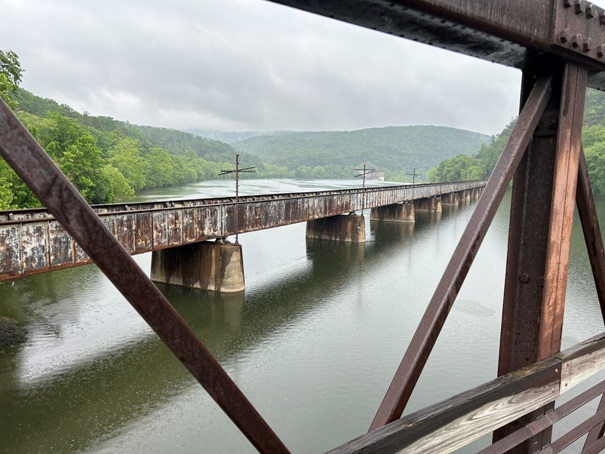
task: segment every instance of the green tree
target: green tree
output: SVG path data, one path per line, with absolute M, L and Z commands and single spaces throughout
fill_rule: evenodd
M 106 202 L 111 203 L 126 200 L 131 197 L 134 196 L 135 192 L 130 186 L 124 175 L 116 168 L 110 164 L 106 164 L 102 170 L 103 174 L 103 178 L 107 185 L 105 200 Z
M 49 114 L 48 121 L 40 124 L 41 129 L 37 131 L 38 140 L 50 156 L 55 160 L 62 171 L 73 184 L 78 188 L 85 199 L 91 203 L 102 203 L 106 201 L 109 190 L 109 183 L 103 173 L 104 161 L 101 150 L 97 145 L 96 140 L 78 121 L 56 114 Z
M 160 148 L 152 148 L 145 157 L 148 162 L 147 172 L 146 179 L 147 177 L 148 187 L 153 188 L 171 185 L 176 183 L 175 178 L 176 165 L 170 155 L 164 150 Z
M 147 175 L 149 172 L 149 162 L 141 155 L 141 143 L 136 139 L 126 137 L 119 140 L 108 152 L 110 164 L 121 172 L 130 187 L 136 191 L 145 188 L 147 184 Z
M 15 110 L 18 104 L 14 98 L 14 94 L 18 86 L 22 79 L 23 70 L 22 69 L 17 54 L 10 50 L 6 51 L 0 50 L 0 96 L 7 104 L 11 109 Z

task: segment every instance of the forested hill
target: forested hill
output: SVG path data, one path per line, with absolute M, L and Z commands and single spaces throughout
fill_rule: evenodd
M 157 127 L 135 125 L 104 116 L 91 116 L 86 113 L 82 114 L 64 104 L 59 104 L 54 100 L 37 96 L 26 90 L 18 88 L 16 94 L 19 109 L 39 117 L 45 117 L 52 112 L 76 120 L 82 125 L 106 133 L 112 132 L 138 140 L 144 148 L 159 147 L 171 154 L 183 155 L 191 151 L 197 156 L 210 161 L 231 162 L 236 151 L 224 142 L 177 130 Z
M 334 174 L 337 168 L 350 173 L 351 169 L 367 163 L 379 171 L 386 173 L 389 180 L 407 181 L 405 175 L 415 168 L 417 173 L 425 173 L 443 160 L 461 154 L 475 154 L 482 145 L 490 142 L 491 137 L 478 133 L 446 127 L 432 126 L 394 126 L 350 131 L 326 132 L 304 132 L 270 136 L 253 137 L 233 144 L 236 149 L 258 156 L 267 165 L 272 165 L 291 170 L 296 169 L 307 169 L 310 174 L 316 173 L 318 168 L 326 169 L 326 174 Z

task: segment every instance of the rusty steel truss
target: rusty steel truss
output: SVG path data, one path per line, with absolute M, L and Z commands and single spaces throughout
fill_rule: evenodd
M 605 391 L 603 382 L 560 407 L 554 409 L 554 399 L 587 376 L 605 368 L 605 340 L 602 335 L 565 352 L 560 352 L 574 205 L 578 206 L 602 311 L 605 315 L 605 255 L 581 145 L 581 129 L 586 86 L 605 89 L 605 11 L 582 0 L 325 0 L 277 0 L 282 4 L 521 69 L 523 73 L 521 92 L 522 106 L 518 121 L 470 221 L 442 277 L 374 419 L 369 433 L 338 448 L 335 452 L 439 452 L 454 449 L 485 433 L 495 431 L 494 444 L 484 452 L 557 452 L 587 432 L 584 452 L 598 452 L 604 445 L 605 401 L 601 402 L 596 414 L 553 443 L 549 427 L 562 417 Z M 123 294 L 259 451 L 269 453 L 289 451 L 264 420 L 97 216 L 5 105 L 0 105 L 0 153 L 51 212 Z M 513 187 L 498 374 L 497 380 L 417 413 L 400 418 L 497 209 L 511 180 Z M 492 408 L 493 417 L 486 418 L 486 408 Z
M 376 188 L 322 191 L 264 195 L 243 196 L 237 201 L 232 198 L 218 198 L 103 205 L 96 205 L 92 207 L 107 227 L 129 253 L 133 255 L 249 232 L 350 213 L 360 210 L 416 200 L 436 198 L 446 194 L 478 191 L 486 185 L 484 181 L 391 186 Z M 58 221 L 44 208 L 0 212 L 0 281 L 89 264 L 91 260 Z

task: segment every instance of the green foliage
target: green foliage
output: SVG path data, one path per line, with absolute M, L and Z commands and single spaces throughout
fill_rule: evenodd
M 17 54 L 10 50 L 6 51 L 0 50 L 0 98 L 4 100 L 11 109 L 15 110 L 18 104 L 15 99 L 14 94 L 22 78 L 23 72 Z
M 147 187 L 147 176 L 150 172 L 149 163 L 142 155 L 142 148 L 141 144 L 137 139 L 127 138 L 121 138 L 108 151 L 109 163 L 123 175 L 129 183 L 129 186 L 136 191 Z
M 135 191 L 163 186 L 216 178 L 221 168 L 230 168 L 236 153 L 229 145 L 173 130 L 136 126 L 107 117 L 96 117 L 76 112 L 68 106 L 59 104 L 52 100 L 38 97 L 29 92 L 1 83 L 9 81 L 8 75 L 0 73 L 0 90 L 6 85 L 8 90 L 15 93 L 19 100 L 17 114 L 25 126 L 90 203 L 110 203 L 126 200 L 134 195 Z M 40 206 L 40 202 L 5 162 L 0 160 L 0 209 L 9 209 Z M 13 72 L 10 80 L 20 80 L 20 75 Z M 207 159 L 218 157 L 217 162 L 212 162 Z M 165 150 L 160 143 L 171 149 Z M 13 101 L 12 94 L 7 100 Z
M 0 73 L 7 75 L 8 80 L 13 86 L 17 87 L 21 81 L 24 70 L 21 68 L 18 56 L 15 52 L 9 50 L 5 51 L 0 50 Z
M 440 181 L 444 182 L 455 181 L 469 181 L 481 179 L 484 175 L 484 165 L 477 157 L 461 154 L 447 160 L 442 161 L 439 166 L 431 168 L 428 173 L 429 182 L 436 182 Z
M 478 152 L 471 156 L 461 154 L 449 159 L 443 161 L 437 166 L 431 168 L 428 173 L 428 177 L 430 182 L 470 181 L 488 178 L 491 174 L 507 142 L 516 120 L 512 120 L 498 136 L 492 138 L 491 144 L 482 144 Z
M 481 145 L 489 141 L 489 137 L 476 133 L 451 128 L 431 126 L 407 126 L 397 127 L 373 128 L 355 131 L 287 133 L 275 135 L 253 137 L 233 144 L 239 150 L 257 156 L 264 161 L 266 169 L 268 164 L 287 170 L 287 174 L 293 174 L 300 178 L 333 178 L 350 177 L 355 173 L 353 169 L 370 162 L 377 170 L 385 172 L 387 180 L 403 177 L 414 168 L 420 173 L 425 173 L 431 166 L 436 165 L 444 158 L 451 157 L 461 153 L 469 154 L 477 151 Z
M 595 90 L 587 90 L 585 105 L 584 120 L 584 126 L 582 134 L 582 141 L 588 169 L 594 193 L 601 195 L 605 194 L 605 94 Z

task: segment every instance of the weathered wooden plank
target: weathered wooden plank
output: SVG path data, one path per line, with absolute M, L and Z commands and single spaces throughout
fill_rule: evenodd
M 602 347 L 605 345 L 605 335 L 601 334 L 583 342 L 555 356 L 560 357 L 562 361 L 561 382 L 562 393 L 568 390 L 592 376 L 600 370 L 605 369 L 605 348 Z
M 441 453 L 450 452 L 468 444 L 483 435 L 553 401 L 576 384 L 605 368 L 605 332 L 538 363 L 500 377 L 490 382 L 404 417 L 334 449 L 330 453 Z
M 404 417 L 354 440 L 330 452 L 331 454 L 353 452 L 358 453 L 433 452 L 438 453 L 449 452 L 474 440 L 482 435 L 554 400 L 558 394 L 560 375 L 560 359 L 552 358 L 514 373 L 503 376 L 483 385 Z

